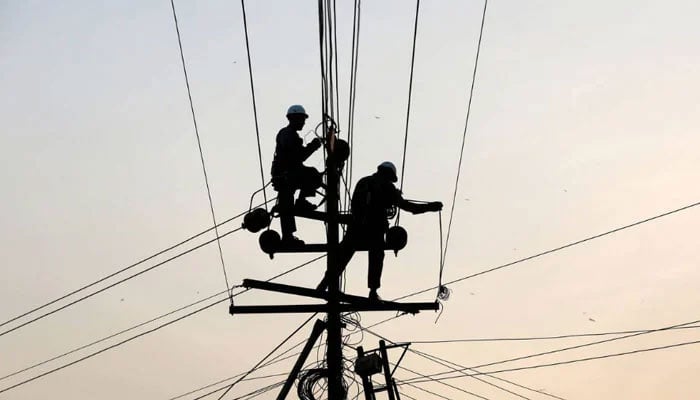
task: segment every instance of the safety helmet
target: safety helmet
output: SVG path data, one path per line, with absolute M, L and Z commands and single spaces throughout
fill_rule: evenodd
M 380 163 L 376 170 L 383 170 L 387 171 L 391 173 L 391 178 L 392 182 L 396 182 L 398 180 L 397 177 L 397 171 L 395 165 L 391 162 L 387 161 Z
M 294 115 L 302 115 L 307 118 L 308 118 L 308 116 L 303 106 L 301 105 L 293 105 L 288 108 L 287 112 L 287 116 Z

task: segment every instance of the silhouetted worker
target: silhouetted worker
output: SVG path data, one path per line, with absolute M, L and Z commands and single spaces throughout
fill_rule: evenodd
M 414 214 L 442 210 L 442 202 L 417 202 L 404 199 L 400 191 L 393 185 L 397 180 L 396 168 L 392 162 L 383 162 L 377 168 L 377 172 L 358 181 L 355 187 L 351 201 L 351 208 L 352 220 L 340 245 L 340 256 L 338 274 L 342 273 L 358 247 L 368 248 L 368 278 L 369 298 L 374 301 L 379 299 L 377 291 L 381 284 L 381 277 L 383 266 L 385 243 L 385 235 L 389 227 L 388 219 L 394 217 L 397 207 Z M 318 287 L 322 290 L 327 287 L 326 278 Z
M 317 138 L 313 139 L 308 145 L 304 146 L 303 141 L 297 132 L 302 129 L 308 116 L 301 105 L 291 105 L 288 110 L 286 116 L 289 121 L 288 125 L 280 130 L 276 138 L 276 146 L 271 171 L 273 188 L 278 192 L 278 209 L 280 216 L 282 235 L 282 241 L 287 244 L 303 244 L 304 242 L 293 235 L 296 229 L 294 210 L 305 211 L 312 210 L 316 207 L 305 198 L 315 196 L 316 190 L 321 184 L 321 175 L 315 168 L 304 166 L 303 162 L 314 152 L 321 147 L 321 141 Z M 294 195 L 297 190 L 301 190 L 298 199 L 294 203 Z

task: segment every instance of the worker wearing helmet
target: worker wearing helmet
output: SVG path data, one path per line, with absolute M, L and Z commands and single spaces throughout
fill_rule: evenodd
M 394 217 L 397 207 L 414 214 L 440 211 L 442 207 L 442 202 L 417 202 L 404 199 L 400 190 L 396 188 L 394 184 L 397 180 L 396 168 L 393 163 L 387 161 L 380 164 L 374 174 L 364 177 L 357 182 L 351 200 L 351 210 L 352 220 L 341 243 L 340 267 L 337 272 L 341 273 L 358 247 L 362 245 L 368 248 L 368 278 L 369 298 L 377 301 L 379 297 L 377 291 L 381 284 L 381 277 L 383 266 L 385 242 L 384 238 L 389 226 L 389 219 Z M 318 289 L 326 289 L 325 278 Z
M 314 205 L 306 200 L 306 197 L 313 197 L 321 183 L 321 175 L 315 168 L 305 166 L 303 162 L 321 146 L 321 141 L 317 138 L 313 139 L 309 144 L 305 145 L 298 133 L 304 126 L 308 116 L 303 106 L 299 105 L 291 105 L 288 110 L 286 116 L 289 122 L 287 126 L 281 129 L 276 137 L 276 146 L 271 171 L 273 188 L 278 192 L 278 209 L 280 216 L 282 235 L 282 241 L 287 244 L 302 244 L 305 243 L 293 235 L 296 229 L 294 210 L 306 211 L 316 209 Z M 297 190 L 301 191 L 298 198 L 294 203 L 294 195 Z

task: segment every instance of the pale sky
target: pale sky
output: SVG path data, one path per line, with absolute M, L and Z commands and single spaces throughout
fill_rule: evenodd
M 700 155 L 700 3 L 693 1 L 490 1 L 444 279 L 452 280 L 699 201 Z M 212 226 L 169 1 L 0 1 L 0 136 L 2 193 L 0 323 Z M 394 341 L 538 336 L 659 328 L 700 319 L 698 228 L 700 209 L 694 208 L 613 235 L 450 286 L 453 293 L 437 323 L 432 311 L 397 319 L 372 329 Z M 229 315 L 225 303 L 88 360 L 2 394 L 0 399 L 166 399 L 247 370 L 306 319 L 306 315 Z M 193 97 L 217 216 L 220 221 L 247 209 L 250 194 L 261 186 L 239 1 L 176 1 Z M 451 202 L 483 1 L 423 1 L 421 5 L 404 192 L 410 198 Z M 42 320 L 0 337 L 0 377 L 226 289 L 216 247 L 211 245 Z M 355 128 L 355 178 L 369 174 L 385 159 L 401 163 L 415 2 L 363 1 Z M 313 126 L 321 115 L 317 3 L 262 0 L 246 2 L 265 172 L 269 171 L 276 133 L 285 123 L 284 112 L 291 103 L 305 104 Z M 496 375 L 568 399 L 699 399 L 700 344 L 621 357 Z M 409 245 L 397 258 L 387 252 L 381 296 L 391 299 L 438 284 L 438 215 L 404 215 L 400 222 L 409 232 Z M 469 367 L 599 339 L 599 337 L 525 342 L 414 344 L 414 348 Z M 256 234 L 238 232 L 221 241 L 231 284 L 246 278 L 267 279 L 312 257 L 279 254 L 272 261 L 258 249 Z M 487 371 L 575 359 L 698 340 L 695 328 L 653 334 L 482 369 Z M 338 1 L 341 92 L 341 129 L 346 128 L 352 15 L 352 1 Z M 0 390 L 150 328 L 156 323 L 0 382 Z M 347 272 L 347 292 L 366 296 L 366 255 L 358 253 Z M 467 377 L 446 382 L 490 399 L 518 398 Z M 236 298 L 238 304 L 293 304 L 305 299 L 253 291 Z M 284 283 L 314 287 L 326 265 L 319 262 L 280 279 Z M 427 375 L 447 369 L 411 354 L 400 365 Z M 323 241 L 323 224 L 303 221 L 297 234 L 309 242 Z M 231 399 L 281 379 L 277 377 L 238 385 L 226 397 Z M 420 386 L 452 399 L 474 398 L 434 382 Z M 292 359 L 256 372 L 256 376 L 288 372 Z M 363 327 L 394 314 L 362 313 Z M 403 386 L 405 395 L 427 400 L 440 398 Z M 552 398 L 503 383 L 531 400 Z M 376 348 L 377 338 L 367 334 L 351 341 Z M 290 343 L 302 341 L 311 329 L 309 324 Z M 434 291 L 409 300 L 433 301 Z M 322 167 L 321 157 L 315 154 L 307 164 Z M 416 376 L 399 370 L 398 380 Z M 239 226 L 238 221 L 225 225 L 224 232 Z M 276 390 L 257 398 L 275 399 Z

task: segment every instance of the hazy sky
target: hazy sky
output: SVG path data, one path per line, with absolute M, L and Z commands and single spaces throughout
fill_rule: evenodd
M 445 275 L 449 281 L 700 200 L 700 27 L 697 1 L 490 1 Z M 0 1 L 0 160 L 2 271 L 0 322 L 101 277 L 211 226 L 211 217 L 185 87 L 169 1 Z M 656 328 L 700 319 L 698 229 L 700 209 L 693 209 L 503 270 L 451 285 L 453 292 L 437 324 L 432 311 L 376 326 L 376 332 L 397 341 L 551 335 Z M 0 396 L 4 399 L 166 399 L 249 369 L 305 319 L 306 315 L 228 315 L 226 303 Z M 239 1 L 176 1 L 192 92 L 217 215 L 221 221 L 245 210 L 260 181 L 241 13 Z M 441 201 L 450 206 L 483 1 L 422 1 L 404 191 L 407 197 Z M 0 377 L 226 289 L 216 247 L 209 246 L 17 331 L 0 336 Z M 413 1 L 363 1 L 355 129 L 355 177 L 371 174 L 378 163 L 388 159 L 400 164 L 404 132 L 414 7 Z M 317 2 L 247 1 L 247 8 L 265 172 L 269 170 L 276 132 L 285 124 L 284 112 L 291 103 L 305 104 L 313 125 L 321 118 Z M 700 397 L 700 345 L 500 375 L 504 378 L 569 399 L 691 399 Z M 397 258 L 387 253 L 381 296 L 391 299 L 438 284 L 438 215 L 402 216 L 410 244 Z M 418 349 L 469 367 L 594 340 L 585 338 L 547 341 L 413 345 Z M 257 235 L 239 231 L 221 241 L 232 285 L 245 278 L 266 279 L 309 259 L 308 255 L 278 255 L 272 261 L 257 248 Z M 698 340 L 698 331 L 692 329 L 654 334 L 493 367 L 484 371 L 547 363 Z M 341 127 L 346 127 L 352 1 L 338 1 L 338 35 L 342 99 Z M 152 324 L 71 356 L 0 382 L 1 389 L 149 328 Z M 359 253 L 347 271 L 347 292 L 366 295 L 366 256 Z M 471 378 L 447 381 L 490 399 L 517 398 Z M 320 261 L 280 280 L 312 288 L 326 267 Z M 237 304 L 294 303 L 304 299 L 253 292 L 237 297 Z M 401 365 L 428 375 L 447 369 L 410 354 Z M 323 241 L 323 225 L 301 222 L 299 236 L 308 241 Z M 470 396 L 432 382 L 420 386 L 455 400 Z M 232 398 L 282 378 L 273 378 L 235 387 Z M 287 372 L 292 359 L 260 371 L 258 376 Z M 363 313 L 363 326 L 391 317 L 392 313 Z M 403 393 L 419 399 L 439 398 L 406 386 Z M 506 385 L 533 400 L 548 397 Z M 365 333 L 362 345 L 375 348 L 378 339 Z M 433 291 L 410 300 L 433 301 Z M 293 339 L 293 344 L 307 337 L 309 326 Z M 320 167 L 323 160 L 316 154 L 308 163 Z M 407 371 L 397 371 L 399 380 L 414 377 Z M 240 225 L 238 220 L 224 227 L 225 232 Z

